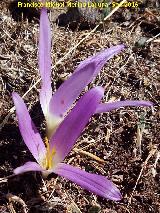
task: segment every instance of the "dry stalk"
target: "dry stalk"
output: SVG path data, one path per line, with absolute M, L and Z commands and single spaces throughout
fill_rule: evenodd
M 69 198 L 70 204 L 67 208 L 67 213 L 72 213 L 73 212 L 78 213 L 82 213 L 80 209 L 79 209 L 77 205 L 72 198 L 68 193 L 65 193 L 68 198 Z
M 142 136 L 145 128 L 145 124 L 144 124 L 140 126 L 137 126 L 137 135 L 136 148 L 138 149 L 138 153 L 141 158 L 142 152 L 141 146 L 142 140 Z
M 27 208 L 27 206 L 23 200 L 21 198 L 10 193 L 9 192 L 6 196 L 6 197 L 9 201 L 9 207 L 12 207 L 10 208 L 12 213 L 13 211 L 14 213 L 17 211 L 15 211 L 12 203 L 16 203 L 15 202 L 20 204 L 23 208 L 23 212 L 26 213 L 27 213 L 26 206 Z
M 55 190 L 55 186 L 51 193 L 48 199 L 48 201 L 50 201 L 52 197 Z M 54 186 L 57 184 L 58 176 L 54 181 L 53 187 Z
M 8 176 L 7 176 L 3 178 L 0 178 L 0 183 L 7 182 L 9 178 L 11 178 L 17 175 L 13 174 Z
M 9 203 L 7 206 L 8 209 L 10 213 L 16 213 L 15 209 L 14 208 L 12 203 Z
M 82 150 L 83 149 L 74 148 L 73 150 L 78 153 L 85 155 L 97 161 L 102 163 L 106 163 L 106 161 L 104 161 L 104 160 L 89 152 Z
M 160 33 L 157 34 L 157 35 L 147 40 L 146 43 L 148 43 L 155 40 L 156 41 L 155 39 L 160 36 Z M 159 38 L 159 40 L 160 40 L 160 39 Z
M 151 157 L 156 153 L 157 149 L 157 148 L 158 147 L 154 146 L 149 153 L 148 157 L 146 159 L 142 165 L 142 167 L 138 177 L 136 183 L 134 187 L 131 195 L 129 199 L 129 202 L 127 207 L 129 207 L 129 206 L 131 203 L 132 198 L 135 191 L 138 183 L 142 175 L 144 169 L 145 169 L 148 162 Z

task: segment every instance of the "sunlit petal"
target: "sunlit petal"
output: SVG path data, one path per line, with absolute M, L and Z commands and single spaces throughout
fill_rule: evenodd
M 70 151 L 73 146 L 91 117 L 95 111 L 102 97 L 103 97 L 104 91 L 102 87 L 95 87 L 83 95 L 76 105 L 72 110 L 66 117 L 62 123 L 60 125 L 51 139 L 50 144 L 51 151 L 53 149 L 54 149 L 56 154 L 55 155 L 53 159 L 53 163 L 56 164 L 62 161 Z
M 31 171 L 43 171 L 43 170 L 40 166 L 40 165 L 35 162 L 29 162 L 25 163 L 23 166 L 17 167 L 15 170 L 14 168 L 14 172 L 13 170 L 14 174 L 18 175 L 19 174 Z
M 152 106 L 153 104 L 152 102 L 146 101 L 131 100 L 127 100 L 125 101 L 118 101 L 106 103 L 102 103 L 98 105 L 98 106 L 95 113 L 101 113 L 108 112 L 112 110 L 117 109 L 121 107 L 130 106 L 137 106 L 135 107 L 142 106 Z
M 16 114 L 18 119 L 19 128 L 24 141 L 26 145 L 34 157 L 37 161 L 38 162 L 42 162 L 40 161 L 44 158 L 46 151 L 45 146 L 38 131 L 35 126 L 30 116 L 25 104 L 23 100 L 16 92 L 12 93 L 12 96 L 16 110 Z
M 100 71 L 106 62 L 108 60 L 114 56 L 114 55 L 119 53 L 124 47 L 124 45 L 118 45 L 113 47 L 112 47 L 105 50 L 99 53 L 94 56 L 90 57 L 85 60 L 81 62 L 69 79 L 64 82 L 58 89 L 54 94 L 51 100 L 50 105 L 50 112 L 56 116 L 61 117 L 63 117 L 66 112 L 71 106 L 72 104 L 82 91 L 93 79 Z
M 49 104 L 50 101 L 52 96 L 51 79 L 51 58 L 50 54 L 51 48 L 51 33 L 50 24 L 47 13 L 47 9 L 46 8 L 42 8 L 41 10 L 40 17 L 40 27 L 39 46 L 39 68 L 42 82 L 41 84 L 40 99 L 40 103 L 44 114 L 46 118 L 46 120 L 48 120 Z
M 58 165 L 54 171 L 57 174 L 65 178 L 70 180 L 79 185 L 83 188 L 98 195 L 108 199 L 117 201 L 122 199 L 121 193 L 120 192 L 118 188 L 109 180 L 105 177 L 100 175 L 92 174 L 88 173 L 84 171 L 74 167 L 66 164 L 60 163 Z

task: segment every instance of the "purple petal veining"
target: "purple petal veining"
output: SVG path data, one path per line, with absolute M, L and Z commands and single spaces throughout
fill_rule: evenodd
M 77 139 L 80 135 L 82 131 L 95 111 L 102 97 L 103 97 L 104 91 L 102 87 L 95 87 L 83 95 L 76 105 L 72 110 L 66 117 L 62 123 L 60 125 L 55 133 L 51 139 L 50 143 L 51 151 L 54 147 L 56 153 L 53 159 L 53 162 L 58 163 L 62 161 L 70 151 Z
M 12 96 L 16 110 L 16 112 L 18 120 L 19 128 L 24 141 L 26 145 L 38 163 L 39 162 L 40 162 L 43 157 L 45 156 L 46 150 L 46 149 L 40 135 L 39 134 L 31 118 L 24 102 L 20 96 L 16 93 L 12 93 Z
M 101 52 L 94 56 L 88 58 L 80 63 L 70 78 L 63 83 L 54 94 L 52 97 L 50 104 L 50 112 L 55 115 L 61 117 L 63 117 L 66 112 L 71 106 L 72 104 L 82 91 L 93 79 L 100 71 L 106 62 L 108 60 L 114 56 L 114 55 L 119 53 L 124 47 L 124 45 L 118 45 L 107 49 Z
M 51 35 L 50 24 L 47 13 L 47 9 L 46 8 L 42 8 L 41 10 L 40 21 L 40 27 L 39 46 L 39 67 L 42 83 L 41 82 L 40 100 L 41 106 L 44 114 L 46 118 L 46 120 L 48 120 L 49 104 L 52 96 L 51 79 L 51 58 L 50 54 L 51 48 Z
M 41 171 L 41 172 L 45 169 L 42 169 L 40 165 L 35 162 L 29 162 L 25 163 L 23 166 L 17 167 L 15 170 L 14 168 L 14 172 L 13 170 L 14 174 L 18 175 L 19 174 L 26 172 L 33 171 Z
M 98 195 L 111 200 L 115 200 L 116 201 L 121 200 L 121 194 L 118 188 L 109 180 L 105 177 L 100 175 L 92 174 L 86 172 L 82 170 L 66 164 L 60 163 L 53 172 L 61 176 L 70 180 L 79 185 L 83 188 Z
M 135 107 L 142 106 L 153 106 L 153 103 L 148 101 L 146 101 L 140 100 L 142 101 L 134 100 L 127 100 L 125 101 L 118 101 L 106 103 L 103 103 L 99 104 L 97 108 L 95 113 L 101 113 L 108 112 L 112 110 L 117 109 L 121 107 L 130 106 L 137 106 Z

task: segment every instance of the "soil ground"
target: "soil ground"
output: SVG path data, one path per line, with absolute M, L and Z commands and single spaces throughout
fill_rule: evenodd
M 87 87 L 85 91 L 96 85 L 102 85 L 105 89 L 105 96 L 103 101 L 133 99 L 138 100 L 142 99 L 154 102 L 154 108 L 136 107 L 129 107 L 94 116 L 90 121 L 88 126 L 76 143 L 75 147 L 104 159 L 107 163 L 101 163 L 86 155 L 72 151 L 64 161 L 90 172 L 107 176 L 118 186 L 124 198 L 119 202 L 110 201 L 94 195 L 73 183 L 55 175 L 51 175 L 44 181 L 39 173 L 28 173 L 11 178 L 6 181 L 0 181 L 0 211 L 5 213 L 26 212 L 32 213 L 41 212 L 55 212 L 60 213 L 64 212 L 113 213 L 160 213 L 159 194 L 160 164 L 158 164 L 159 154 L 158 148 L 159 142 L 159 121 L 160 114 L 158 110 L 159 91 L 160 51 L 160 38 L 155 36 L 160 32 L 160 13 L 158 9 L 158 1 L 147 1 L 137 9 L 121 8 L 106 21 L 103 25 L 72 51 L 68 58 L 52 68 L 52 74 L 53 90 L 55 91 L 60 85 L 74 70 L 80 61 L 104 48 L 117 44 L 124 43 L 126 47 L 124 51 L 116 56 L 106 64 L 94 82 Z M 14 112 L 5 120 L 13 103 L 11 94 L 14 90 L 22 96 L 39 78 L 37 55 L 39 24 L 39 10 L 18 11 L 11 1 L 1 1 L 0 8 L 0 40 L 1 106 L 0 110 L 3 126 L 1 133 L 0 150 L 0 178 L 13 174 L 13 169 L 33 158 L 27 149 L 20 134 L 17 123 L 17 119 Z M 52 61 L 53 65 L 67 53 L 72 47 L 89 33 L 92 29 L 71 29 L 69 24 L 63 28 L 56 25 L 55 20 L 63 11 L 57 9 L 49 11 L 52 30 Z M 33 119 L 40 132 L 44 135 L 45 124 L 39 101 L 39 94 L 40 84 L 37 84 L 24 98 Z

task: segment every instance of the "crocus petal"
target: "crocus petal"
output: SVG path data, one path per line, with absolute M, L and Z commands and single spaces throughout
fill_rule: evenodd
M 30 116 L 25 104 L 23 100 L 16 92 L 12 93 L 12 96 L 16 110 L 16 112 L 18 120 L 19 128 L 24 141 L 26 145 L 36 160 L 37 162 L 41 162 L 41 161 L 45 155 L 46 151 L 45 145 L 44 144 L 39 133 L 38 132 Z
M 70 180 L 79 185 L 83 188 L 98 195 L 108 199 L 117 201 L 122 199 L 120 198 L 122 198 L 119 190 L 112 182 L 105 177 L 100 175 L 92 174 L 88 173 L 84 171 L 74 167 L 66 164 L 60 163 L 60 165 L 59 163 L 53 172 L 65 178 Z
M 124 45 L 118 45 L 113 47 L 112 47 L 105 50 L 101 52 L 94 56 L 88 58 L 82 62 L 80 64 L 70 78 L 62 84 L 54 94 L 52 97 L 50 104 L 50 112 L 55 115 L 59 117 L 62 117 L 71 106 L 71 105 L 79 95 L 81 92 L 92 80 L 100 71 L 106 62 L 108 60 L 116 54 L 118 54 L 124 47 Z
M 55 132 L 58 126 L 59 126 L 63 119 L 63 117 L 60 117 L 56 116 L 53 114 L 49 112 L 48 111 L 47 126 L 47 136 L 49 140 L 51 137 Z
M 47 121 L 48 119 L 48 115 L 49 103 L 52 96 L 51 79 L 51 58 L 50 54 L 51 44 L 51 35 L 50 24 L 47 13 L 47 9 L 46 8 L 42 8 L 41 10 L 40 21 L 40 28 L 39 47 L 39 66 L 42 83 L 41 85 L 40 98 L 40 103 L 44 114 L 46 118 Z
M 29 162 L 25 163 L 23 166 L 17 167 L 15 170 L 14 168 L 14 172 L 13 170 L 14 174 L 18 175 L 19 174 L 26 172 L 33 171 L 43 171 L 43 170 L 40 166 L 40 165 L 35 162 Z
M 50 141 L 50 146 L 52 152 L 53 148 L 55 151 L 55 155 L 53 158 L 53 166 L 62 161 L 69 152 L 84 128 L 95 111 L 102 97 L 103 97 L 104 91 L 102 87 L 95 87 L 83 95 L 76 105 L 72 110 L 66 117 L 62 123 L 60 125 L 53 136 L 52 137 Z
M 121 107 L 130 106 L 137 106 L 135 107 L 142 106 L 152 106 L 153 104 L 154 103 L 147 101 L 145 101 L 141 100 L 143 101 L 131 100 L 128 100 L 124 101 L 118 101 L 106 103 L 103 103 L 99 104 L 97 108 L 95 113 L 101 113 L 108 112 L 112 110 L 117 109 Z

